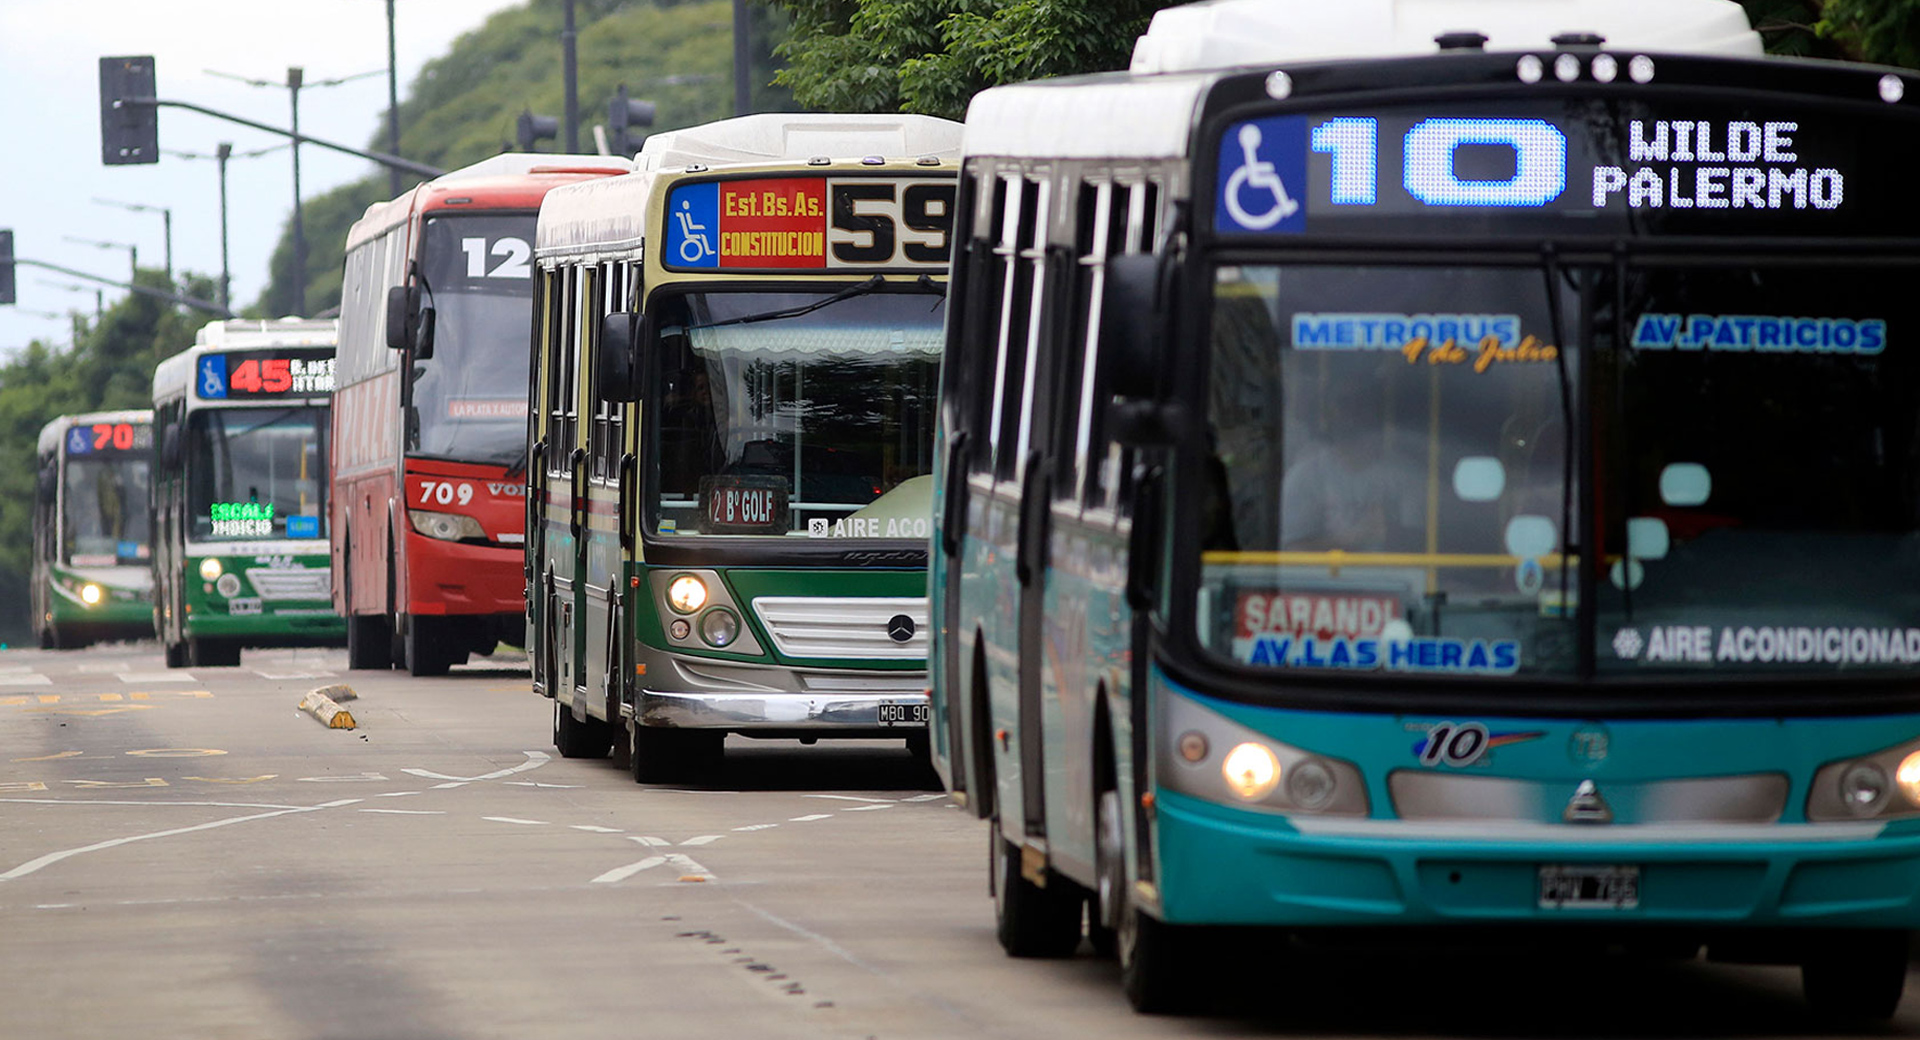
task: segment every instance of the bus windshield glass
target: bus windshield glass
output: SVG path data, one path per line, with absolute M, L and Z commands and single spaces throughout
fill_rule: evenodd
M 528 214 L 439 216 L 427 220 L 420 264 L 435 318 L 432 358 L 416 362 L 410 377 L 411 408 L 407 440 L 407 453 L 465 462 L 504 464 L 514 461 L 524 449 L 532 292 L 531 246 L 536 216 Z
M 67 458 L 62 513 L 63 550 L 68 562 L 75 566 L 145 565 L 151 554 L 148 503 L 149 459 L 136 455 L 108 456 L 89 458 Z
M 327 408 L 302 406 L 288 408 L 200 409 L 189 416 L 188 505 L 195 540 L 269 540 L 326 538 L 327 469 L 325 455 Z
M 926 292 L 875 292 L 827 302 L 830 292 L 688 294 L 661 300 L 662 316 L 650 407 L 648 532 L 664 536 L 719 535 L 924 539 L 930 534 L 932 427 L 945 297 Z
M 1889 272 L 1868 268 L 1680 265 L 1562 272 L 1557 324 L 1547 306 L 1548 276 L 1537 266 L 1497 268 L 1238 266 L 1216 271 L 1213 315 L 1208 500 L 1204 512 L 1197 631 L 1208 650 L 1254 667 L 1474 676 L 1580 676 L 1579 626 L 1592 626 L 1592 673 L 1607 676 L 1762 678 L 1812 670 L 1857 675 L 1920 663 L 1920 395 L 1893 344 L 1910 303 Z M 1592 488 L 1583 488 L 1568 431 L 1590 409 Z M 1581 330 L 1592 337 L 1591 387 L 1581 385 Z M 1580 568 L 1592 568 L 1593 603 L 1579 603 Z

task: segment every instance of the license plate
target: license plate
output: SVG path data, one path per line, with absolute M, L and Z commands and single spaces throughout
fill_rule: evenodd
M 228 609 L 230 616 L 254 616 L 262 613 L 262 600 L 256 596 L 247 598 L 235 598 L 228 601 Z
M 1633 909 L 1639 906 L 1640 867 L 1629 866 L 1542 865 L 1539 869 L 1539 907 L 1543 909 Z
M 878 705 L 878 724 L 882 726 L 924 726 L 928 724 L 930 716 L 930 706 L 925 704 L 889 704 Z

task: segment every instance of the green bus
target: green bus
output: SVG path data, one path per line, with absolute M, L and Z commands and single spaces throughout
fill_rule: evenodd
M 55 417 L 43 427 L 38 438 L 33 520 L 31 601 L 34 629 L 42 649 L 77 648 L 99 640 L 141 638 L 149 632 L 147 607 L 151 548 L 146 504 L 152 437 L 150 411 L 124 410 Z
M 292 319 L 215 321 L 201 329 L 192 348 L 159 363 L 153 385 L 156 444 L 152 485 L 154 629 L 165 648 L 168 667 L 238 665 L 243 646 L 344 645 L 345 624 L 331 607 L 327 518 L 328 439 L 337 321 Z

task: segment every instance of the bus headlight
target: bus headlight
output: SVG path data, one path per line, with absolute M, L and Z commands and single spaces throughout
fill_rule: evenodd
M 458 541 L 486 538 L 485 532 L 477 519 L 466 515 L 417 510 L 409 510 L 410 523 L 417 532 L 437 540 Z
M 96 584 L 87 583 L 80 590 L 80 597 L 85 604 L 90 607 L 99 604 L 104 596 L 101 587 Z
M 1365 816 L 1370 806 L 1362 772 L 1352 763 L 1293 746 L 1189 698 L 1174 696 L 1163 700 L 1162 739 L 1156 753 L 1156 780 L 1165 788 L 1197 799 L 1249 809 L 1288 813 Z
M 668 586 L 667 593 L 668 604 L 675 611 L 682 614 L 692 614 L 705 605 L 708 599 L 708 591 L 704 582 L 692 575 L 680 575 L 672 580 Z
M 199 572 L 203 580 L 210 582 L 217 580 L 223 572 L 222 564 L 217 557 L 203 558 L 199 565 Z
M 1262 798 L 1277 788 L 1281 775 L 1280 763 L 1270 749 L 1256 742 L 1243 742 L 1228 752 L 1222 763 L 1222 773 L 1230 790 L 1241 797 L 1250 801 Z
M 1809 821 L 1816 822 L 1873 819 L 1920 815 L 1920 740 L 1912 740 L 1868 755 L 1826 763 L 1816 772 L 1808 794 L 1806 814 Z
M 711 645 L 717 648 L 725 647 L 733 643 L 739 634 L 740 626 L 738 618 L 730 611 L 724 609 L 716 608 L 705 615 L 701 620 L 700 625 L 702 638 Z
M 232 598 L 238 595 L 241 590 L 241 584 L 237 573 L 230 572 L 220 576 L 215 583 L 216 591 L 223 597 Z

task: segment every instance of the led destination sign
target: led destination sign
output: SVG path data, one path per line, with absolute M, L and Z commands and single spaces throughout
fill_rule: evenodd
M 1566 234 L 1750 234 L 1883 236 L 1920 233 L 1920 209 L 1897 179 L 1920 158 L 1913 127 L 1822 111 L 1798 112 L 1788 103 L 1733 106 L 1710 100 L 1625 104 L 1586 100 L 1566 102 L 1472 102 L 1438 108 L 1401 108 L 1243 119 L 1222 125 L 1216 147 L 1212 230 L 1222 236 L 1317 234 L 1499 235 L 1550 232 Z
M 912 268 L 944 269 L 947 263 L 956 187 L 951 179 L 876 177 L 757 178 L 682 184 L 670 193 L 663 263 L 682 269 L 821 270 Z
M 334 388 L 334 351 L 330 348 L 290 348 L 277 351 L 262 350 L 203 354 L 199 359 L 195 383 L 198 396 L 210 400 L 261 399 L 330 395 Z
M 68 456 L 82 456 L 131 452 L 144 453 L 151 450 L 152 440 L 151 427 L 144 423 L 98 423 L 72 427 L 67 433 L 65 446 Z

